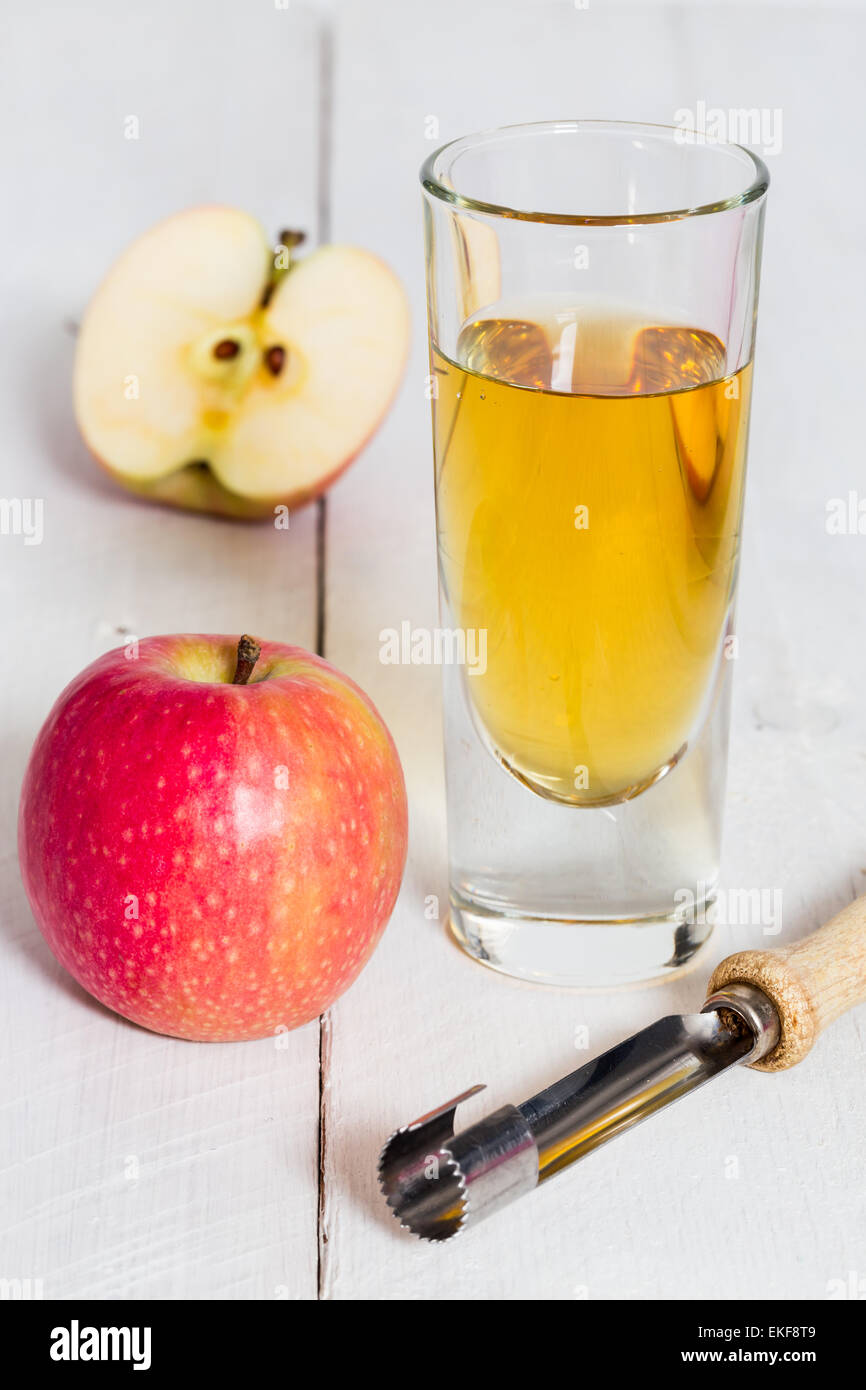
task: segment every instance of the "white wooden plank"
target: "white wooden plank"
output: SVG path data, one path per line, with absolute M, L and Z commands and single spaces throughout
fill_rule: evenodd
M 437 621 L 417 166 L 429 150 L 424 120 L 438 117 L 440 140 L 501 122 L 587 114 L 665 121 L 699 100 L 725 107 L 783 107 L 785 141 L 774 161 L 758 360 L 725 864 L 727 886 L 784 888 L 784 940 L 808 930 L 863 883 L 864 750 L 862 595 L 866 539 L 825 535 L 825 501 L 858 486 L 863 189 L 855 177 L 858 94 L 839 79 L 844 54 L 862 53 L 866 30 L 860 8 L 624 5 L 443 0 L 386 6 L 362 0 L 339 10 L 333 235 L 372 246 L 401 274 L 412 295 L 416 339 L 403 394 L 382 432 L 330 495 L 327 655 L 368 689 L 395 732 L 411 796 L 411 855 L 400 903 L 382 945 L 358 985 L 332 1010 L 327 1101 L 325 1295 L 334 1298 L 824 1298 L 830 1281 L 862 1266 L 864 1120 L 859 1102 L 864 1020 L 844 1019 L 800 1069 L 782 1076 L 732 1075 L 597 1155 L 578 1170 L 451 1245 L 432 1248 L 398 1232 L 374 1186 L 376 1152 L 390 1129 L 480 1079 L 491 1085 L 474 1110 L 522 1098 L 575 1063 L 575 1027 L 586 1025 L 594 1052 L 664 1013 L 697 1005 L 713 960 L 761 937 L 760 929 L 718 932 L 700 971 L 679 981 L 612 996 L 536 990 L 488 974 L 462 957 L 423 912 L 428 894 L 447 900 L 437 672 L 380 665 L 378 633 L 405 618 L 427 627 Z M 727 1249 L 750 1250 L 735 1272 L 716 1256 L 723 1233 Z
M 136 503 L 102 479 L 77 438 L 69 404 L 74 322 L 117 251 L 160 216 L 194 202 L 219 201 L 248 208 L 275 231 L 286 225 L 316 229 L 318 68 L 316 17 L 303 9 L 198 0 L 127 7 L 96 0 L 85 8 L 41 2 L 18 6 L 2 82 L 7 153 L 4 181 L 7 248 L 2 267 L 7 369 L 3 381 L 4 495 L 44 498 L 46 536 L 39 547 L 0 537 L 5 644 L 16 665 L 3 690 L 0 1032 L 6 1041 L 0 1088 L 1 1276 L 40 1279 L 45 1297 L 315 1298 L 317 1266 L 318 1029 L 315 1024 L 281 1041 L 211 1046 L 158 1038 L 129 1026 L 90 1002 L 55 963 L 33 924 L 20 884 L 14 850 L 17 793 L 30 745 L 54 697 L 75 672 L 124 633 L 245 630 L 312 647 L 315 636 L 315 516 L 299 515 L 288 532 L 174 514 Z M 123 138 L 129 115 L 141 122 L 137 141 Z

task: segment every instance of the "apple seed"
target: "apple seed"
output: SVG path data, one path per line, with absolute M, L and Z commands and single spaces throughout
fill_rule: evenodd
M 282 346 L 275 345 L 268 349 L 264 354 L 264 361 L 269 371 L 275 376 L 279 375 L 284 365 L 286 355 L 285 350 Z
M 213 356 L 218 360 L 229 360 L 234 358 L 240 353 L 240 346 L 238 342 L 230 337 L 219 341 L 213 348 Z

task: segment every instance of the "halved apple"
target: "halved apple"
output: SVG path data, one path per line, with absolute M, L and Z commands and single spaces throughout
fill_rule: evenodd
M 132 244 L 115 263 L 87 310 L 77 346 L 74 392 L 77 422 L 91 451 L 122 485 L 141 495 L 184 508 L 246 518 L 272 516 L 276 505 L 300 506 L 326 489 L 362 448 L 386 412 L 401 377 L 408 350 L 409 318 L 405 293 L 393 273 L 374 255 L 352 246 L 328 245 L 295 262 L 290 251 L 302 237 L 284 233 L 275 253 L 258 221 L 244 212 L 217 206 L 191 209 L 160 222 Z

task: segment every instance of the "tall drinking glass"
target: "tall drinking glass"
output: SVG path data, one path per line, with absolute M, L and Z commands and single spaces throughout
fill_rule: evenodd
M 610 122 L 570 121 L 509 127 L 457 140 L 430 156 L 423 168 L 444 679 L 452 931 L 466 951 L 485 964 L 525 979 L 588 986 L 645 979 L 685 964 L 709 934 L 718 875 L 731 674 L 737 645 L 733 627 L 766 176 L 764 164 L 744 147 L 714 143 L 678 128 Z

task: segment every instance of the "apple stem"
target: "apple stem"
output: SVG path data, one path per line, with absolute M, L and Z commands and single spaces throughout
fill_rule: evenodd
M 279 234 L 278 257 L 284 252 L 286 253 L 286 264 L 278 265 L 275 260 L 263 292 L 261 302 L 261 307 L 267 307 L 278 283 L 293 269 L 294 259 L 291 253 L 294 247 L 302 244 L 306 239 L 306 234 L 300 231 L 284 230 Z
M 280 244 L 289 249 L 304 243 L 307 234 L 298 230 L 284 230 L 280 232 Z
M 245 685 L 248 681 L 261 652 L 261 646 L 253 637 L 243 634 L 238 642 L 236 667 L 232 683 L 239 685 Z

